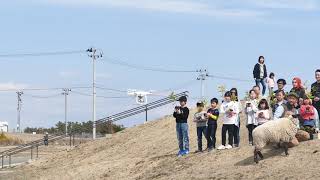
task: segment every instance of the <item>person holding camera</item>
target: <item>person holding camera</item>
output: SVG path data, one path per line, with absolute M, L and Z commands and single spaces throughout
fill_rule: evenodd
M 197 111 L 194 115 L 193 122 L 195 122 L 197 127 L 197 136 L 198 146 L 198 150 L 195 151 L 195 153 L 203 152 L 202 145 L 202 140 L 203 134 L 206 139 L 207 139 L 207 123 L 208 117 L 206 111 L 204 111 L 204 104 L 203 102 L 199 102 L 195 105 L 197 106 Z
M 252 133 L 255 128 L 256 126 L 257 128 L 258 123 L 255 117 L 256 117 L 256 112 L 258 111 L 257 106 L 256 94 L 254 90 L 250 90 L 249 92 L 250 100 L 246 102 L 245 113 L 247 117 L 247 121 L 246 126 L 248 130 L 249 141 L 249 145 L 253 145 L 253 138 Z
M 223 145 L 219 146 L 218 150 L 231 149 L 233 148 L 233 142 L 234 126 L 238 119 L 236 118 L 238 118 L 237 114 L 239 113 L 238 104 L 237 106 L 236 102 L 231 100 L 231 95 L 230 91 L 227 91 L 224 96 L 224 101 L 221 105 L 220 108 L 220 113 L 224 114 L 223 115 L 222 122 L 223 120 L 222 133 L 222 144 Z M 228 132 L 228 145 L 226 145 L 226 135 Z
M 270 108 L 267 100 L 265 99 L 263 99 L 259 102 L 258 107 L 258 111 L 256 113 L 256 118 L 258 125 L 259 126 L 271 120 Z
M 176 106 L 174 110 L 173 116 L 176 120 L 176 130 L 179 147 L 178 157 L 179 156 L 183 156 L 189 154 L 189 146 L 188 125 L 187 121 L 189 116 L 189 108 L 186 106 L 187 102 L 187 98 L 186 96 L 182 96 L 177 100 L 180 102 L 180 106 Z
M 216 148 L 216 135 L 217 125 L 217 121 L 219 117 L 218 100 L 217 98 L 212 98 L 211 101 L 211 107 L 207 112 L 208 120 L 207 135 L 207 139 L 208 145 L 207 143 L 208 149 L 208 151 L 211 151 Z
M 315 118 L 316 113 L 315 109 L 312 104 L 312 100 L 307 97 L 304 98 L 303 103 L 300 108 L 300 115 L 302 119 L 303 123 L 302 122 L 303 128 L 303 129 L 309 133 L 310 135 L 310 139 L 313 139 L 313 135 L 315 131 L 316 125 L 316 120 L 315 122 L 316 116 Z

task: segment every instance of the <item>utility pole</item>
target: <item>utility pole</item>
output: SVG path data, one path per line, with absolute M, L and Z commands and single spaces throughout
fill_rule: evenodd
M 22 91 L 15 92 L 17 93 L 18 104 L 17 107 L 17 132 L 20 133 L 21 133 L 21 113 L 22 101 L 21 97 L 23 93 Z
M 64 87 L 62 95 L 66 96 L 65 97 L 65 134 L 68 135 L 68 126 L 67 121 L 68 123 L 67 118 L 67 111 L 68 113 L 67 108 L 68 107 L 67 104 L 68 100 L 67 102 L 67 95 L 68 97 L 70 90 L 71 92 L 71 89 L 65 88 Z
M 209 75 L 209 74 L 206 69 L 199 69 L 201 70 L 197 70 L 197 71 L 199 74 L 197 78 L 197 80 L 200 80 L 201 82 L 201 99 L 202 101 L 205 100 L 204 93 L 204 82 Z
M 92 84 L 93 102 L 92 112 L 93 130 L 93 139 L 96 139 L 96 81 L 95 83 L 96 79 L 95 66 L 95 61 L 103 56 L 103 54 L 102 50 L 98 50 L 94 48 L 90 48 L 86 51 L 88 52 L 88 56 L 92 58 L 93 70 L 93 80 Z

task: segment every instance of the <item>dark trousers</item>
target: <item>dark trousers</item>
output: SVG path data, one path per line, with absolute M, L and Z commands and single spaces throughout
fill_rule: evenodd
M 239 146 L 240 142 L 240 121 L 239 123 L 239 127 L 235 125 L 234 124 L 233 137 L 234 141 L 233 139 L 235 145 Z
M 224 124 L 222 127 L 222 145 L 224 145 L 225 147 L 226 143 L 226 134 L 228 131 L 228 141 L 229 145 L 231 145 L 232 147 L 233 143 L 233 139 L 234 129 L 234 125 L 232 124 Z
M 48 146 L 48 140 L 44 140 L 44 145 L 47 146 Z
M 207 147 L 210 148 L 214 148 L 215 150 L 216 146 L 216 138 L 217 122 L 215 121 L 214 120 L 212 124 L 208 124 L 207 131 L 207 143 L 208 141 Z
M 207 140 L 207 127 L 205 126 L 201 127 L 197 127 L 197 134 L 198 146 L 198 150 L 200 151 L 204 150 L 202 148 L 202 134 Z
M 252 124 L 248 124 L 250 125 L 247 125 L 247 127 L 249 134 L 248 132 L 249 136 L 249 143 L 253 143 L 253 138 L 252 134 L 253 130 L 258 126 Z

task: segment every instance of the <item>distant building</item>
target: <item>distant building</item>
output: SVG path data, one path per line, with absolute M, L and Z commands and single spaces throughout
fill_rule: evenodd
M 0 132 L 8 132 L 8 122 L 0 122 Z

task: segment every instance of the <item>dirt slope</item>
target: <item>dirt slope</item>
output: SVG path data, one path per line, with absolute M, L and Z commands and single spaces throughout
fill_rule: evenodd
M 116 134 L 111 139 L 102 139 L 82 145 L 69 152 L 64 151 L 45 159 L 41 159 L 30 164 L 18 168 L 8 177 L 0 178 L 21 179 L 133 179 L 161 179 L 165 180 L 170 179 L 320 179 L 320 142 L 317 140 L 304 143 L 297 147 L 289 150 L 290 156 L 285 158 L 283 151 L 279 150 L 266 149 L 264 153 L 266 159 L 262 161 L 257 165 L 253 163 L 252 152 L 252 147 L 247 145 L 247 131 L 244 126 L 244 122 L 242 122 L 241 133 L 241 148 L 229 150 L 198 154 L 191 154 L 185 157 L 177 158 L 176 155 L 178 149 L 175 131 L 175 121 L 171 116 L 166 118 L 128 129 Z M 196 137 L 195 124 L 190 121 L 190 135 L 191 151 L 196 150 Z M 219 123 L 217 145 L 221 144 L 220 135 L 221 123 Z

